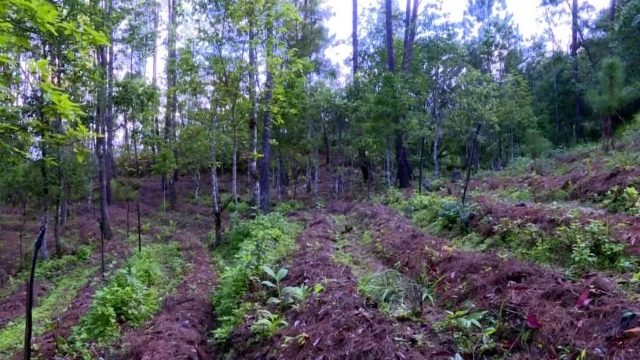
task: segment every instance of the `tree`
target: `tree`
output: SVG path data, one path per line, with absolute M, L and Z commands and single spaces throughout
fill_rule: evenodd
M 634 99 L 634 92 L 632 88 L 625 87 L 623 66 L 619 59 L 615 58 L 608 58 L 603 61 L 601 70 L 598 75 L 597 86 L 588 93 L 587 99 L 590 106 L 603 118 L 602 123 L 602 135 L 605 152 L 614 147 L 612 134 L 613 130 L 612 119 L 616 115 L 618 110 L 629 102 Z
M 168 39 L 167 84 L 166 103 L 164 137 L 168 147 L 172 149 L 174 160 L 176 156 L 175 149 L 172 148 L 175 137 L 175 120 L 177 108 L 176 82 L 177 54 L 177 16 L 178 0 L 168 0 Z M 175 182 L 177 179 L 177 171 L 163 177 L 163 186 L 168 190 L 170 207 L 174 211 L 177 205 L 177 196 L 175 188 Z

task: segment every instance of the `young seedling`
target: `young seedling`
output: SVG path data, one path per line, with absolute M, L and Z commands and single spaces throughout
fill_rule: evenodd
M 281 281 L 287 276 L 288 270 L 284 268 L 279 269 L 277 273 L 272 269 L 267 266 L 262 266 L 261 269 L 271 277 L 275 281 L 275 285 L 273 282 L 267 280 L 260 282 L 264 285 L 277 291 L 277 298 L 273 297 L 268 299 L 267 303 L 272 304 L 277 304 L 283 307 L 289 304 L 294 300 L 285 296 L 290 293 L 291 293 L 293 288 L 289 287 L 281 288 Z
M 267 310 L 260 309 L 262 310 L 258 310 L 258 314 L 261 318 L 252 325 L 251 330 L 260 336 L 268 338 L 272 336 L 280 329 L 284 327 L 288 326 L 288 322 L 281 318 L 281 316 L 277 314 L 273 314 Z

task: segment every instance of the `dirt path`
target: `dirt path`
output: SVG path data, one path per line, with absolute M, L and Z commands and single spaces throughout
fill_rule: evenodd
M 179 359 L 195 359 L 204 360 L 213 358 L 212 350 L 207 343 L 207 333 L 213 329 L 213 314 L 210 297 L 215 278 L 210 265 L 209 253 L 194 235 L 183 231 L 178 231 L 175 235 L 175 239 L 182 244 L 182 248 L 187 263 L 193 264 L 193 269 L 179 287 L 176 293 L 163 300 L 163 307 L 161 313 L 157 314 L 144 328 L 134 330 L 125 334 L 121 341 L 119 346 L 126 348 L 120 359 L 152 360 Z
M 472 302 L 476 308 L 486 310 L 500 319 L 501 326 L 492 337 L 500 344 L 509 344 L 510 354 L 524 356 L 529 359 L 558 357 L 560 346 L 576 349 L 587 349 L 587 358 L 604 355 L 609 359 L 640 358 L 637 350 L 640 345 L 640 339 L 624 339 L 619 336 L 622 331 L 640 325 L 635 315 L 630 322 L 622 320 L 624 312 L 640 313 L 638 305 L 616 295 L 616 287 L 595 273 L 576 282 L 564 279 L 562 275 L 540 267 L 514 260 L 470 252 L 457 251 L 450 248 L 446 240 L 424 234 L 394 210 L 381 205 L 358 205 L 354 211 L 359 220 L 371 231 L 377 242 L 375 252 L 387 266 L 400 268 L 402 272 L 413 277 L 429 274 L 434 278 L 443 278 L 436 290 L 438 303 L 441 307 L 456 310 Z M 525 342 L 520 334 L 527 330 L 531 337 Z M 530 314 L 538 323 L 532 323 L 537 329 L 530 328 Z
M 299 248 L 285 266 L 289 271 L 283 286 L 293 286 L 323 284 L 324 290 L 308 302 L 304 310 L 288 309 L 284 315 L 290 325 L 275 336 L 256 345 L 247 342 L 252 336 L 249 325 L 245 324 L 238 329 L 233 337 L 233 347 L 237 359 L 323 359 L 327 360 L 342 359 L 425 359 L 429 356 L 409 346 L 402 345 L 397 339 L 409 336 L 410 329 L 367 306 L 357 293 L 357 282 L 349 266 L 334 262 L 332 258 L 335 242 L 334 235 L 338 229 L 331 216 L 324 214 L 317 214 L 297 240 Z M 284 347 L 286 337 L 294 338 Z

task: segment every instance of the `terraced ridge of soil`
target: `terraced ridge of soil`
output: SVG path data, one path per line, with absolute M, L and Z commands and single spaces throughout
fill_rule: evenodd
M 538 225 L 541 229 L 550 232 L 563 225 L 567 225 L 576 221 L 584 225 L 588 224 L 590 220 L 598 220 L 611 227 L 613 238 L 618 241 L 628 244 L 625 253 L 630 256 L 640 256 L 640 218 L 624 214 L 596 213 L 588 213 L 577 211 L 575 216 L 567 216 L 566 209 L 554 209 L 544 205 L 536 204 L 518 206 L 488 198 L 489 197 L 480 196 L 473 199 L 480 206 L 480 212 L 471 224 L 479 234 L 488 237 L 495 235 L 494 227 L 503 219 L 517 220 Z
M 20 286 L 18 290 L 4 299 L 0 300 L 0 328 L 2 328 L 14 319 L 24 314 L 26 309 L 27 285 L 25 282 L 24 284 Z M 35 297 L 34 298 L 34 306 L 38 306 L 38 300 L 47 294 L 50 285 L 45 282 L 36 281 L 34 284 Z
M 396 342 L 394 338 L 405 336 L 410 330 L 406 324 L 401 325 L 373 309 L 367 308 L 363 299 L 357 296 L 357 283 L 349 267 L 332 261 L 334 234 L 336 226 L 332 218 L 324 214 L 319 214 L 313 219 L 298 239 L 299 248 L 285 266 L 289 271 L 283 286 L 315 285 L 329 279 L 328 283 L 324 284 L 324 290 L 314 299 L 310 300 L 303 311 L 288 309 L 284 315 L 290 326 L 274 336 L 257 344 L 251 342 L 252 336 L 248 322 L 235 331 L 232 337 L 233 347 L 237 359 L 321 359 L 325 360 L 348 359 L 429 359 L 429 355 Z M 304 343 L 299 345 L 296 339 L 283 346 L 286 336 L 305 338 Z
M 635 185 L 639 185 L 640 168 L 634 168 L 626 169 L 618 166 L 610 171 L 602 170 L 602 164 L 594 165 L 589 169 L 579 166 L 572 167 L 566 175 L 549 175 L 543 176 L 530 173 L 520 177 L 493 177 L 481 180 L 470 180 L 469 189 L 486 189 L 492 191 L 497 189 L 514 188 L 521 188 L 525 187 L 536 191 L 540 197 L 540 192 L 549 192 L 561 190 L 567 191 L 569 200 L 589 201 L 594 195 L 604 196 L 614 186 L 623 187 Z
M 201 360 L 210 359 L 214 356 L 212 350 L 207 343 L 207 333 L 213 329 L 213 310 L 211 305 L 210 296 L 215 279 L 210 264 L 209 253 L 194 236 L 183 231 L 179 231 L 175 235 L 176 241 L 180 242 L 186 262 L 193 265 L 193 270 L 187 275 L 185 280 L 178 288 L 176 293 L 164 299 L 162 311 L 142 328 L 133 330 L 125 334 L 118 346 L 126 348 L 119 359 L 136 360 L 195 359 Z
M 626 359 L 640 359 L 640 338 L 622 339 L 621 331 L 640 326 L 637 317 L 628 323 L 621 323 L 623 310 L 640 313 L 639 305 L 616 295 L 615 285 L 607 279 L 595 274 L 575 282 L 564 279 L 562 275 L 541 267 L 511 259 L 502 259 L 496 256 L 452 250 L 446 240 L 424 234 L 394 210 L 381 205 L 364 204 L 356 207 L 353 212 L 373 234 L 377 248 L 373 249 L 388 266 L 400 265 L 401 271 L 411 276 L 416 276 L 431 273 L 434 279 L 444 276 L 438 286 L 436 299 L 441 306 L 452 305 L 457 308 L 467 301 L 474 302 L 479 310 L 490 310 L 497 314 L 501 311 L 502 325 L 493 337 L 512 350 L 513 358 L 539 359 L 558 358 L 557 346 L 571 346 L 575 349 L 587 349 L 589 358 Z M 542 326 L 533 332 L 533 338 L 525 344 L 517 335 L 527 328 L 527 318 L 530 314 L 534 315 Z M 577 306 L 580 295 L 591 289 L 590 303 Z
M 33 353 L 44 359 L 55 359 L 58 352 L 58 338 L 67 339 L 71 333 L 72 329 L 88 311 L 94 294 L 99 285 L 101 274 L 100 268 L 96 273 L 89 278 L 87 282 L 78 292 L 76 296 L 63 314 L 59 314 L 56 323 L 56 327 L 33 339 L 33 347 L 38 350 Z M 116 268 L 120 266 L 125 260 L 130 249 L 126 243 L 115 241 L 110 241 L 105 244 L 105 263 L 109 263 L 112 259 L 116 261 Z M 91 263 L 95 265 L 100 262 L 100 257 L 97 251 L 92 257 Z M 21 350 L 14 355 L 14 359 L 18 360 L 23 358 L 23 351 Z

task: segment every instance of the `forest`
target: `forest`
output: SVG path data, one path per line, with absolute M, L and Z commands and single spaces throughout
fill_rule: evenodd
M 353 0 L 339 7 L 335 0 L 0 0 L 0 359 L 455 359 L 640 359 L 640 68 L 640 0 L 535 0 L 537 32 L 526 35 L 515 17 L 516 0 L 457 0 L 462 17 L 451 16 L 444 0 Z M 348 40 L 338 39 L 328 24 L 337 10 L 351 9 Z M 343 60 L 330 56 L 339 47 L 350 49 Z

